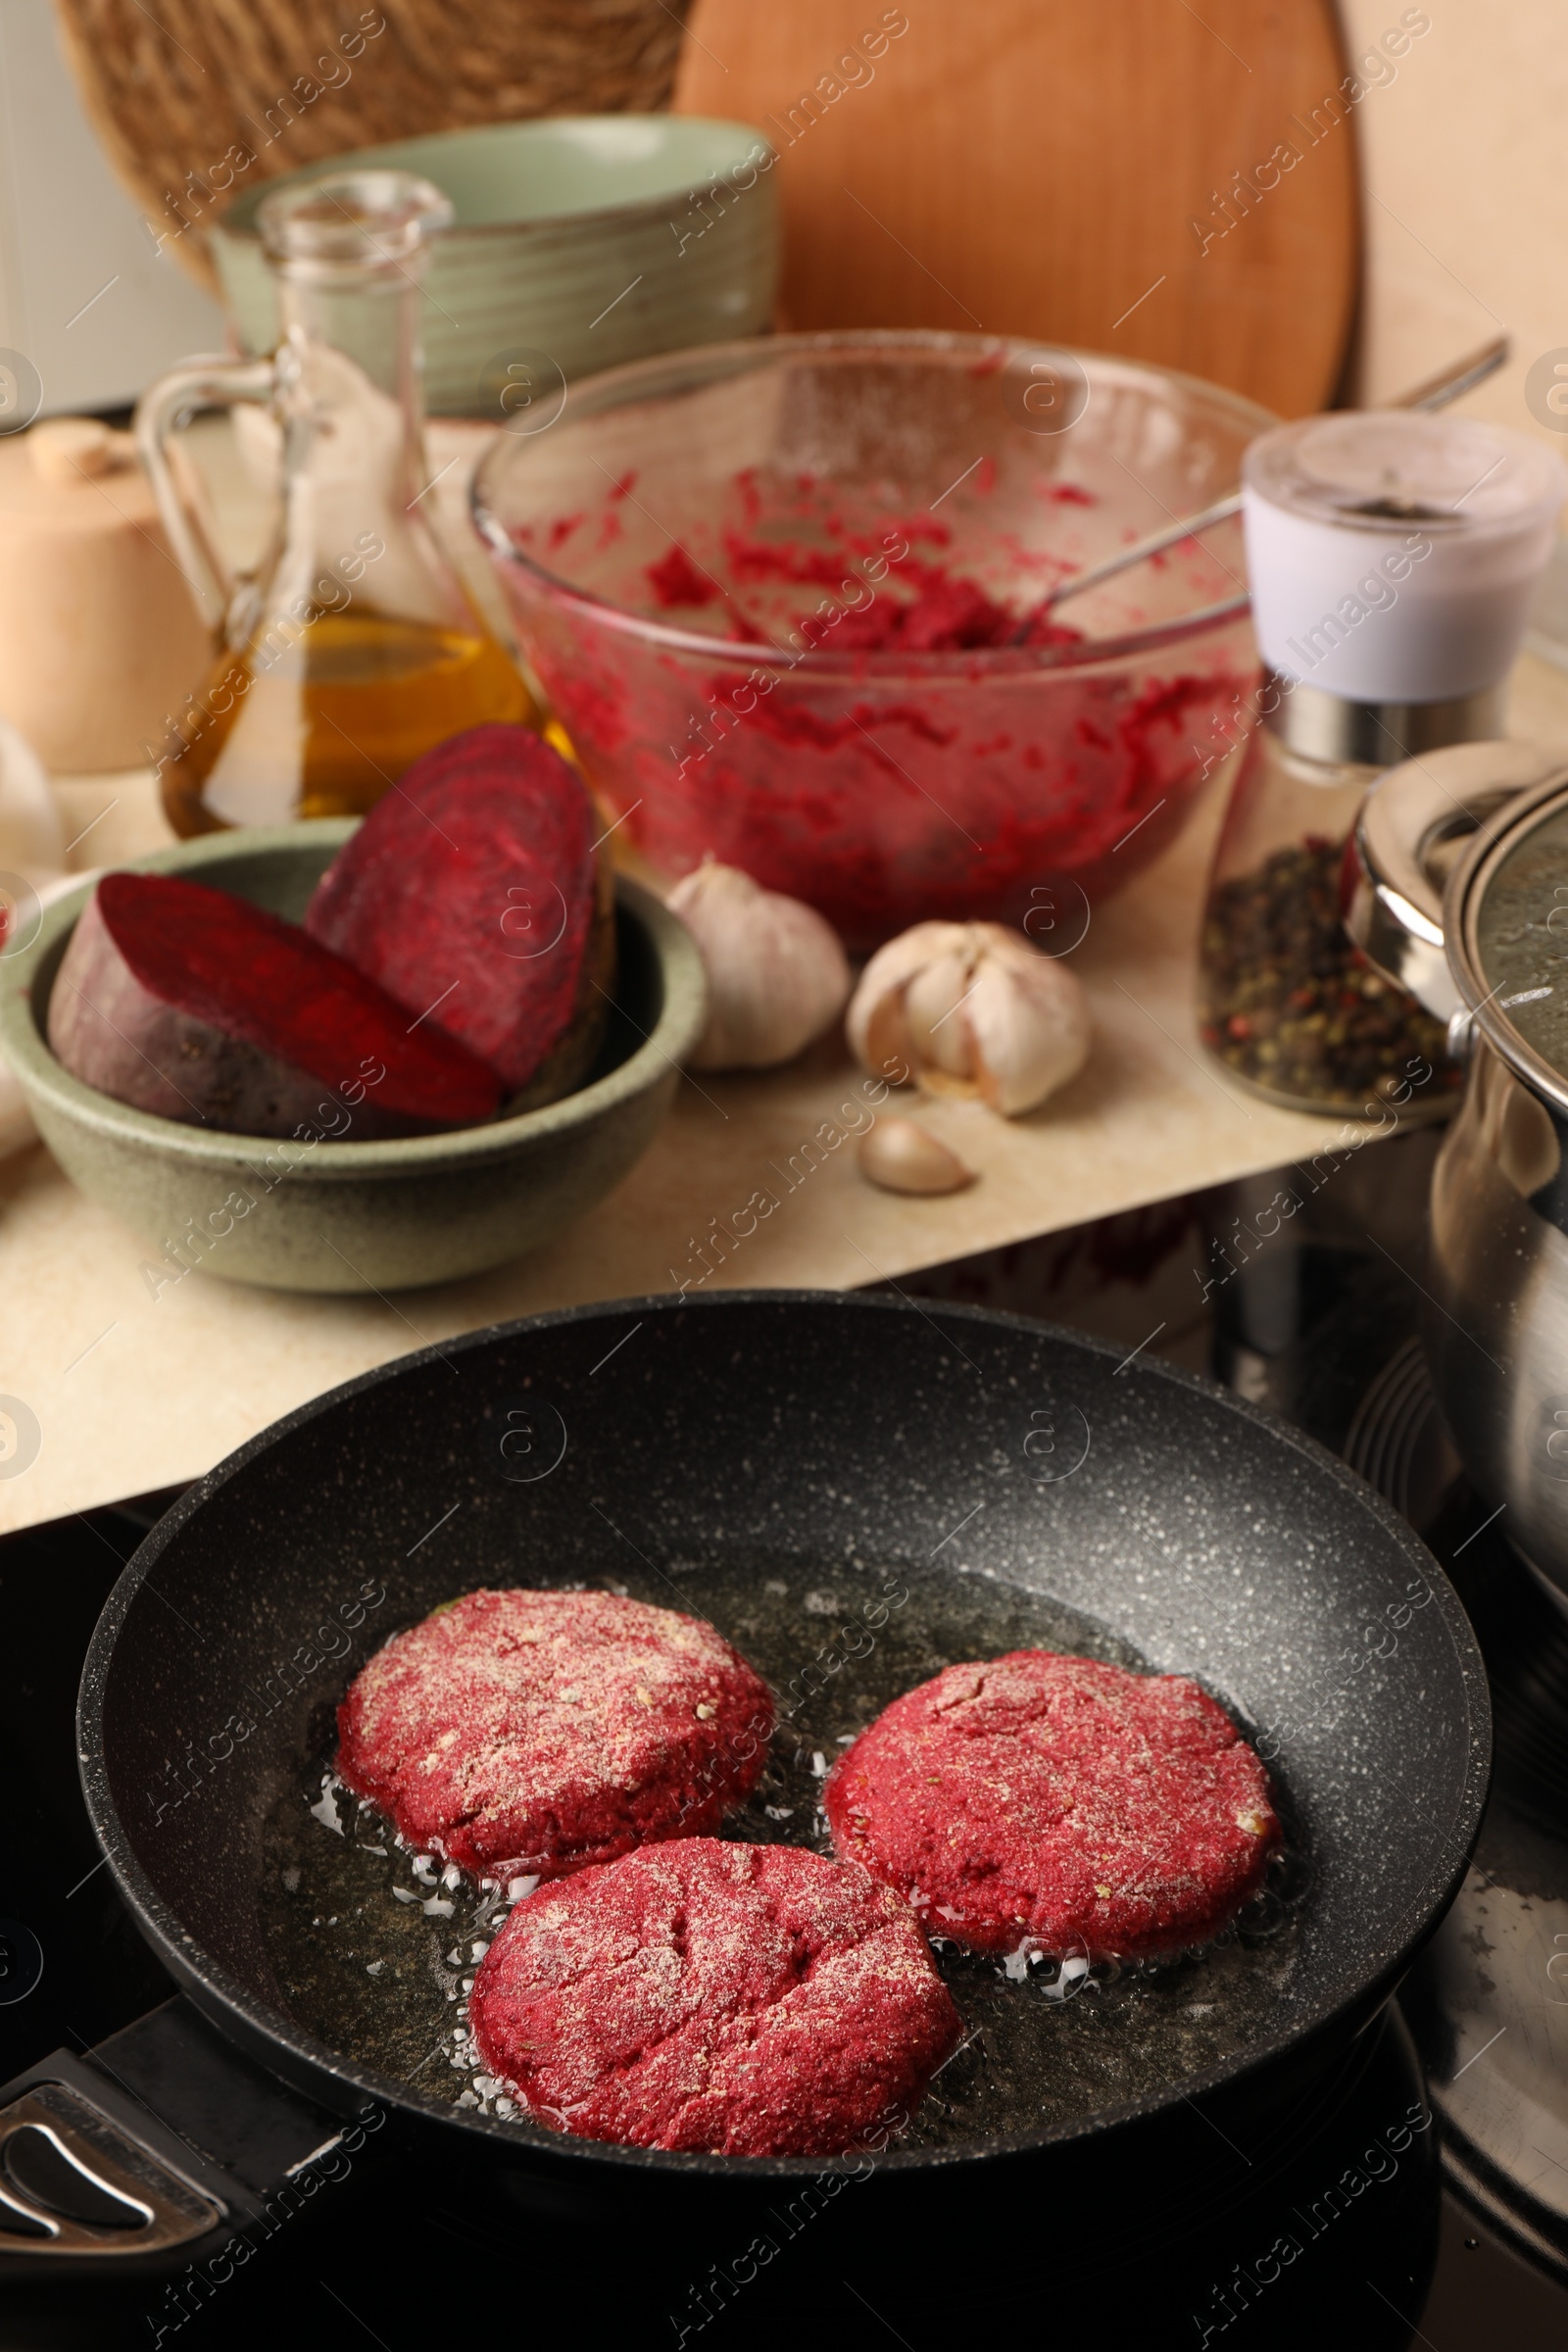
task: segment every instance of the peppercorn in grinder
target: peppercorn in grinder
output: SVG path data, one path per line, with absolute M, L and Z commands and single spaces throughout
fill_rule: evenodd
M 1202 1041 L 1232 1076 L 1282 1106 L 1378 1118 L 1392 1102 L 1406 1117 L 1442 1117 L 1452 1104 L 1459 1078 L 1440 1023 L 1354 949 L 1342 925 L 1348 845 L 1365 789 L 1388 766 L 1446 745 L 1501 735 L 1502 683 L 1523 640 L 1531 595 L 1549 556 L 1568 474 L 1553 453 L 1527 437 L 1467 418 L 1385 410 L 1308 417 L 1276 428 L 1250 445 L 1244 465 L 1244 520 L 1256 634 L 1263 662 L 1256 730 L 1238 773 L 1217 850 L 1200 943 L 1200 998 Z M 1452 849 L 1489 810 L 1455 807 Z

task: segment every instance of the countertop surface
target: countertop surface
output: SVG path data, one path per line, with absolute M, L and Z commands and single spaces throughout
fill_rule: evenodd
M 1097 1042 L 1085 1072 L 1036 1114 L 1007 1122 L 971 1103 L 922 1104 L 919 1113 L 980 1176 L 968 1192 L 938 1199 L 905 1199 L 874 1190 L 858 1172 L 855 1138 L 873 1114 L 843 1046 L 826 1040 L 781 1074 L 683 1079 L 673 1113 L 648 1153 L 620 1187 L 555 1245 L 482 1278 L 391 1296 L 311 1297 L 248 1290 L 197 1271 L 172 1281 L 154 1237 L 138 1237 L 74 1190 L 40 1146 L 0 1164 L 0 1408 L 18 1428 L 18 1442 L 0 1461 L 0 1529 L 16 1528 L 191 1479 L 298 1403 L 397 1355 L 490 1323 L 582 1302 L 742 1286 L 831 1288 L 863 1285 L 1310 1156 L 1344 1134 L 1343 1122 L 1280 1112 L 1245 1095 L 1210 1064 L 1196 1042 L 1194 946 L 1220 800 L 1212 792 L 1168 853 L 1093 916 L 1072 961 L 1091 995 Z M 134 857 L 167 838 L 150 777 L 144 774 L 63 783 L 76 864 Z M 1568 747 L 1568 674 L 1530 655 L 1516 672 L 1509 731 Z M 760 1191 L 778 1205 L 757 1222 L 740 1214 Z

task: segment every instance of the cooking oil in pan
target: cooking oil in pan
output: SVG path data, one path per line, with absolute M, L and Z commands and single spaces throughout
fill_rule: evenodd
M 1306 1864 L 1289 1841 L 1261 1892 L 1214 1942 L 1159 1962 L 1090 1964 L 1085 1954 L 985 1956 L 937 1940 L 933 1954 L 965 2023 L 962 2042 L 939 2072 L 900 2145 L 950 2148 L 1070 2123 L 1195 2077 L 1262 2035 L 1294 1970 Z M 763 1777 L 722 1832 L 729 1838 L 831 1848 L 819 1797 L 830 1763 L 894 1698 L 952 1664 L 1024 1646 L 1072 1651 L 1147 1672 L 1152 1663 L 1095 1620 L 986 1576 L 856 1561 L 826 1569 L 788 1555 L 671 1561 L 666 1581 L 640 1576 L 607 1588 L 710 1619 L 770 1681 L 779 1718 Z M 467 2032 L 467 1997 L 477 1966 L 515 1899 L 528 1900 L 529 1879 L 491 1888 L 400 1844 L 383 1818 L 334 1780 L 329 1738 L 271 1812 L 263 1840 L 263 1917 L 279 1988 L 297 2022 L 336 2049 L 458 2105 L 505 2116 L 516 2111 L 478 2066 Z

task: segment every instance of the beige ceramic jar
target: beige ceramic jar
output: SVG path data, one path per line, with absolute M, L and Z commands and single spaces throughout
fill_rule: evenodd
M 170 719 L 211 662 L 211 641 L 169 545 L 130 435 L 89 419 L 58 418 L 0 441 L 0 714 L 18 728 L 57 775 L 137 767 L 155 757 Z

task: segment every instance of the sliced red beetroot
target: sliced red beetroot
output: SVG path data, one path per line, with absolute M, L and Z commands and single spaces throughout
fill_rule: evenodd
M 420 1024 L 370 979 L 298 927 L 235 896 L 175 876 L 122 872 L 104 876 L 74 932 L 51 994 L 48 1026 L 50 1048 L 74 1076 L 125 1103 L 177 1120 L 242 1134 L 288 1136 L 302 1125 L 334 1127 L 334 1110 L 348 1114 L 338 1140 L 399 1136 L 483 1122 L 495 1113 L 503 1092 L 498 1076 L 457 1041 Z
M 494 723 L 456 736 L 423 756 L 376 805 L 317 885 L 305 927 L 438 1030 L 462 1041 L 504 1078 L 510 1095 L 536 1103 L 565 1092 L 586 1074 L 603 1033 L 613 973 L 613 931 L 609 870 L 594 856 L 595 811 L 580 778 L 553 748 L 526 727 Z

